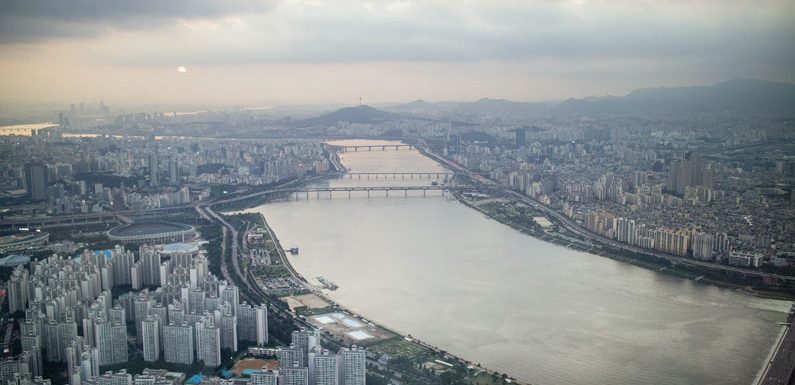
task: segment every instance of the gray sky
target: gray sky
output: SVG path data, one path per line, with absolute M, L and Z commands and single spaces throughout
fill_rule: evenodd
M 109 103 L 193 103 L 216 102 L 261 105 L 291 103 L 355 102 L 361 95 L 366 103 L 411 101 L 420 98 L 428 100 L 472 100 L 488 97 L 522 100 L 545 100 L 593 95 L 620 94 L 642 87 L 708 84 L 733 78 L 755 78 L 795 82 L 795 1 L 685 0 L 525 0 L 447 0 L 419 1 L 287 0 L 258 1 L 232 0 L 140 0 L 127 2 L 104 0 L 6 0 L 0 3 L 0 102 L 67 102 L 104 100 Z M 178 66 L 185 66 L 188 72 L 177 72 Z

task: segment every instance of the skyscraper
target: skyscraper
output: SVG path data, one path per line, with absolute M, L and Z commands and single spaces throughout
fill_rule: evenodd
M 178 161 L 176 157 L 172 156 L 169 160 L 169 183 L 175 186 L 179 184 L 179 166 Z
M 26 165 L 26 190 L 29 198 L 36 201 L 47 200 L 47 192 L 46 190 L 48 182 L 48 171 L 46 165 L 43 163 L 39 162 L 37 163 L 31 163 Z
M 526 130 L 524 127 L 520 127 L 515 130 L 515 143 L 517 148 L 525 146 L 526 142 Z
M 28 285 L 29 273 L 22 265 L 18 265 L 13 271 L 9 281 L 7 289 L 8 293 L 9 311 L 11 313 L 18 311 L 24 311 L 28 301 Z
M 158 158 L 157 154 L 151 154 L 149 158 L 149 163 L 150 185 L 151 187 L 155 187 L 159 186 L 159 171 Z

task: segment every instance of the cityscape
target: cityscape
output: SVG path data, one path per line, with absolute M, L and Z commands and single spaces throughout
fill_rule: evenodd
M 109 2 L 10 2 L 0 7 L 0 68 L 4 69 L 0 114 L 0 385 L 417 385 L 712 384 L 783 385 L 795 383 L 795 135 L 795 77 L 789 20 L 795 13 L 792 3 L 773 1 L 756 9 L 742 2 L 729 6 L 703 1 L 681 4 L 582 1 L 465 3 L 341 1 L 336 7 L 304 1 L 239 3 L 205 0 L 170 4 Z

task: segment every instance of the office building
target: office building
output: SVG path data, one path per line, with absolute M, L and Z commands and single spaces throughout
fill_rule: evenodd
M 49 175 L 47 167 L 44 163 L 39 162 L 37 163 L 33 163 L 27 164 L 25 168 L 26 186 L 26 191 L 29 198 L 35 201 L 42 201 L 47 200 L 48 175 Z

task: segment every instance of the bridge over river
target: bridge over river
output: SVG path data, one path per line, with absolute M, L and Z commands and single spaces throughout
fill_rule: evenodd
M 405 144 L 389 144 L 385 145 L 328 145 L 328 147 L 335 151 L 340 152 L 348 152 L 371 151 L 389 151 L 412 150 L 415 148 L 413 145 Z

